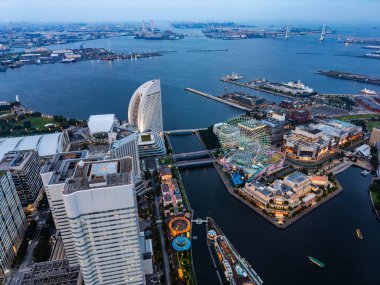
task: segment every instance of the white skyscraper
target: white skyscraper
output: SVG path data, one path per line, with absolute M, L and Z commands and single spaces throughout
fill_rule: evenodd
M 98 285 L 145 284 L 145 279 L 143 272 L 141 251 L 139 243 L 139 229 L 137 205 L 132 175 L 132 158 L 128 157 L 118 160 L 114 160 L 91 162 L 78 162 L 73 178 L 66 181 L 62 194 L 64 203 L 69 221 L 74 243 L 84 279 L 86 285 Z
M 111 144 L 110 150 L 111 158 L 114 159 L 120 159 L 125 157 L 128 156 L 132 157 L 133 161 L 133 172 L 135 180 L 135 181 L 139 179 L 140 177 L 140 164 L 138 148 L 138 134 L 136 133 L 132 133 L 127 135 L 126 136 L 115 141 Z
M 79 161 L 88 157 L 88 151 L 78 151 L 74 152 L 70 152 L 57 154 L 45 164 L 41 171 L 41 176 L 48 200 L 56 228 L 59 232 L 62 238 L 65 251 L 65 256 L 69 261 L 70 265 L 74 266 L 79 264 L 70 228 L 69 222 L 63 200 L 62 193 L 66 180 L 73 177 L 76 165 Z
M 12 178 L 11 173 L 0 171 L 0 245 L 0 280 L 3 278 L 4 274 L 10 270 L 12 262 L 16 255 L 23 238 L 26 227 L 26 218 Z
M 134 93 L 130 101 L 128 112 L 129 123 L 130 123 L 137 127 L 140 133 L 151 131 L 160 134 L 163 130 L 162 106 L 161 99 L 161 93 L 160 80 L 151 80 L 141 85 Z

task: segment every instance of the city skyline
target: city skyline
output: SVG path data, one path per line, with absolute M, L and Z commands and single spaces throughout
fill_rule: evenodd
M 276 285 L 297 284 L 320 285 L 328 281 L 334 284 L 380 284 L 380 251 L 376 250 L 380 235 L 380 25 L 378 19 L 380 0 L 208 0 L 49 0 L 0 0 L 0 233 L 0 285 L 50 284 L 121 285 L 164 284 L 168 285 L 225 284 Z
M 178 20 L 207 21 L 225 20 L 242 21 L 252 23 L 292 22 L 301 23 L 307 22 L 312 23 L 316 22 L 347 23 L 376 23 L 377 12 L 380 8 L 380 2 L 373 0 L 356 1 L 352 0 L 348 1 L 337 0 L 329 1 L 302 1 L 298 0 L 282 1 L 278 0 L 272 1 L 249 1 L 245 0 L 235 1 L 218 1 L 214 0 L 208 1 L 191 1 L 187 0 L 177 1 L 168 0 L 162 1 L 145 0 L 141 1 L 127 1 L 113 0 L 109 1 L 97 0 L 92 1 L 86 0 L 75 1 L 71 0 L 66 1 L 58 0 L 54 1 L 40 0 L 33 1 L 19 0 L 12 1 L 6 0 L 0 0 L 0 22 L 15 21 L 45 21 L 58 22 L 67 21 L 71 22 L 80 21 L 138 21 L 144 19 L 149 19 L 173 21 Z

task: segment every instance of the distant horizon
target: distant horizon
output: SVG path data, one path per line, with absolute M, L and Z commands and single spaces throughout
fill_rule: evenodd
M 289 23 L 310 24 L 314 23 L 329 24 L 378 24 L 378 11 L 380 11 L 380 1 L 374 0 L 309 0 L 305 1 L 299 0 L 273 0 L 269 1 L 259 0 L 209 0 L 205 1 L 197 0 L 140 0 L 136 1 L 130 0 L 33 0 L 0 0 L 0 22 L 47 22 L 51 23 L 98 22 L 136 22 L 145 19 L 153 19 L 157 21 L 191 21 L 195 22 L 216 21 L 232 21 L 242 23 Z

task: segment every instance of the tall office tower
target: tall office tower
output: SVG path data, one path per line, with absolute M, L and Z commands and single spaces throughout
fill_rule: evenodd
M 56 228 L 62 238 L 65 252 L 65 256 L 69 261 L 70 265 L 74 266 L 79 264 L 70 228 L 69 222 L 67 217 L 62 195 L 62 191 L 66 180 L 73 177 L 76 165 L 80 160 L 88 158 L 88 151 L 76 151 L 74 152 L 60 153 L 53 156 L 53 158 L 46 163 L 41 170 L 41 175 L 44 187 L 48 200 Z
M 24 207 L 35 202 L 38 195 L 42 186 L 42 182 L 41 178 L 39 174 L 40 170 L 39 156 L 37 152 L 33 150 L 29 150 L 25 151 L 14 151 L 6 153 L 0 163 L 0 170 L 6 171 L 9 170 L 17 190 L 18 195 L 20 199 L 22 206 Z
M 26 227 L 26 218 L 15 187 L 11 174 L 7 172 L 0 171 L 0 229 L 0 279 L 2 279 L 7 272 L 11 269 L 12 262 L 15 257 L 23 238 Z
M 139 179 L 140 179 L 140 163 L 139 159 L 138 140 L 138 134 L 136 133 L 132 133 L 127 135 L 122 138 L 116 138 L 119 139 L 115 141 L 111 144 L 110 149 L 111 158 L 114 159 L 120 159 L 128 156 L 132 157 L 133 161 L 133 172 L 135 180 L 135 181 Z
M 62 194 L 65 207 L 84 280 L 86 285 L 105 284 L 109 285 L 134 284 L 145 284 L 145 279 L 143 272 L 141 251 L 139 243 L 139 228 L 136 195 L 135 194 L 132 173 L 132 157 L 128 157 L 118 160 L 113 160 L 93 162 L 78 162 L 73 178 L 66 181 Z
M 161 99 L 161 93 L 160 80 L 151 80 L 141 85 L 134 93 L 130 101 L 128 112 L 129 123 L 134 125 L 142 133 L 150 131 L 160 134 L 163 130 L 162 106 Z

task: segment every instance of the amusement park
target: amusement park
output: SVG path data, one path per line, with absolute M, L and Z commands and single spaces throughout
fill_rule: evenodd
M 191 285 L 196 284 L 195 277 L 193 271 L 191 245 L 191 225 L 192 213 L 185 193 L 181 190 L 181 186 L 178 182 L 177 178 L 174 178 L 175 171 L 173 171 L 168 167 L 160 169 L 161 191 L 164 208 L 164 216 L 167 228 L 168 229 L 166 238 L 168 242 L 168 251 L 172 266 L 172 274 L 171 276 L 173 283 Z
M 248 116 L 238 116 L 230 119 L 223 123 L 214 125 L 214 133 L 218 136 L 223 152 L 223 157 L 219 162 L 223 167 L 224 170 L 230 178 L 234 186 L 240 186 L 255 179 L 258 179 L 265 174 L 269 174 L 278 170 L 282 167 L 285 159 L 284 155 L 271 147 L 271 142 L 270 135 L 267 129 L 266 125 Z

